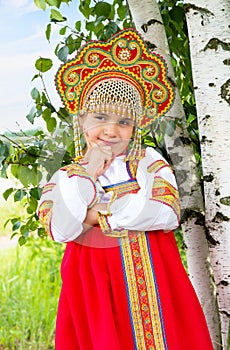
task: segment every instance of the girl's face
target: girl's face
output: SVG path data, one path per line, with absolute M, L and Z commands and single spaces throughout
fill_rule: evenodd
M 103 145 L 110 146 L 114 155 L 115 156 L 124 152 L 128 145 L 133 132 L 134 126 L 134 121 L 130 117 L 126 117 L 116 112 L 109 111 L 111 112 L 93 113 L 86 113 L 82 118 L 80 116 L 81 124 L 88 148 L 88 149 L 96 145 Z

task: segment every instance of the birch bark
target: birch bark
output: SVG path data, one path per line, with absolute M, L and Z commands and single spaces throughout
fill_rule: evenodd
M 230 122 L 229 118 L 230 112 L 230 71 L 229 66 L 230 34 L 229 30 L 230 16 L 230 4 L 228 0 L 197 0 L 185 1 L 191 53 L 192 67 L 200 134 L 205 192 L 205 216 L 207 233 L 209 237 L 211 262 L 213 267 L 215 284 L 216 284 L 220 316 L 223 348 L 227 350 L 227 342 L 230 312 L 230 221 L 230 206 L 227 200 L 230 195 L 230 184 L 229 180 L 230 168 Z
M 174 166 L 181 197 L 182 210 L 187 209 L 186 214 L 182 219 L 182 225 L 185 244 L 187 248 L 186 254 L 187 258 L 189 275 L 204 311 L 209 328 L 213 343 L 216 344 L 220 343 L 220 337 L 218 325 L 219 321 L 215 296 L 214 297 L 212 278 L 210 269 L 208 245 L 206 239 L 203 212 L 204 214 L 203 198 L 192 145 L 188 143 L 184 144 L 180 140 L 189 138 L 186 128 L 185 117 L 178 90 L 176 92 L 176 99 L 173 108 L 171 108 L 167 116 L 167 121 L 176 118 L 181 118 L 182 122 L 182 128 L 177 127 L 172 138 L 165 135 L 165 139 L 167 150 L 172 160 Z M 144 39 L 155 46 L 154 50 L 162 55 L 167 63 L 171 80 L 175 81 L 168 44 L 162 20 L 158 6 L 155 0 L 146 0 L 141 2 L 133 0 L 127 0 L 135 26 L 139 32 L 143 35 Z M 214 348 L 219 349 L 217 344 Z

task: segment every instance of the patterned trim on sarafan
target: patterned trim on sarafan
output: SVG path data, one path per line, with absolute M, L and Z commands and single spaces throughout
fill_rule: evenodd
M 47 234 L 50 235 L 54 240 L 52 233 L 51 227 L 51 223 L 53 207 L 53 201 L 49 200 L 44 200 L 39 207 L 38 216 L 40 221 L 43 225 Z
M 166 180 L 160 177 L 155 177 L 153 186 L 152 191 L 152 196 L 151 200 L 154 200 L 170 206 L 175 213 L 177 217 L 179 223 L 180 217 L 180 206 L 179 195 L 178 190 L 174 187 Z
M 156 173 L 165 167 L 169 167 L 169 163 L 168 165 L 165 161 L 160 159 L 160 160 L 155 161 L 152 163 L 147 167 L 147 171 L 151 173 Z
M 56 183 L 48 183 L 43 187 L 42 194 L 43 195 L 47 193 L 47 192 L 51 192 L 56 185 Z
M 105 186 L 103 188 L 105 192 L 109 192 L 111 191 L 115 192 L 117 196 L 116 198 L 119 198 L 129 193 L 136 193 L 140 188 L 138 184 L 136 179 L 131 179 L 127 181 L 126 181 L 116 184 Z
M 79 165 L 80 164 L 70 164 L 66 166 L 59 169 L 67 172 L 67 176 L 70 178 L 74 176 L 76 176 L 87 179 L 89 181 L 90 181 L 93 186 L 94 190 L 94 195 L 91 201 L 88 205 L 88 208 L 91 208 L 97 201 L 97 193 L 98 193 L 95 181 L 93 179 L 87 172 L 84 167 Z
M 162 311 L 158 288 L 147 237 L 144 232 L 131 232 L 128 237 L 119 238 L 120 246 L 120 250 L 122 258 L 128 300 L 134 340 L 135 344 L 135 350 L 168 350 L 167 344 Z

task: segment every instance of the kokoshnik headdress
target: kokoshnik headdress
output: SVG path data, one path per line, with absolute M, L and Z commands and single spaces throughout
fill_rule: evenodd
M 132 117 L 135 121 L 134 142 L 127 159 L 140 158 L 141 144 L 141 129 L 149 125 L 156 119 L 162 116 L 168 111 L 172 104 L 174 96 L 173 88 L 167 77 L 167 69 L 165 61 L 157 54 L 149 51 L 145 43 L 139 33 L 132 29 L 126 29 L 116 34 L 106 42 L 96 41 L 89 42 L 80 48 L 75 58 L 67 61 L 60 67 L 56 75 L 56 83 L 57 89 L 67 110 L 74 115 L 74 137 L 76 157 L 76 161 L 82 158 L 82 152 L 80 140 L 79 117 L 80 113 L 89 112 L 104 112 L 110 110 L 118 112 L 122 115 Z

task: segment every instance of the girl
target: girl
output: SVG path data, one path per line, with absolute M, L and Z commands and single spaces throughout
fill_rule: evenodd
M 67 243 L 61 269 L 63 283 L 59 303 L 56 332 L 56 350 L 122 350 L 126 349 L 187 350 L 212 350 L 212 345 L 201 308 L 181 262 L 172 230 L 179 226 L 179 202 L 176 181 L 168 163 L 152 148 L 141 149 L 141 129 L 166 112 L 171 106 L 173 99 L 173 90 L 167 78 L 165 64 L 161 57 L 149 52 L 139 34 L 129 29 L 117 34 L 107 42 L 91 42 L 81 48 L 76 58 L 63 64 L 57 73 L 56 85 L 67 109 L 75 115 L 74 124 L 75 133 L 76 161 L 56 172 L 44 188 L 38 216 L 55 241 Z M 80 138 L 80 128 L 84 136 L 87 146 L 84 155 L 81 149 Z

